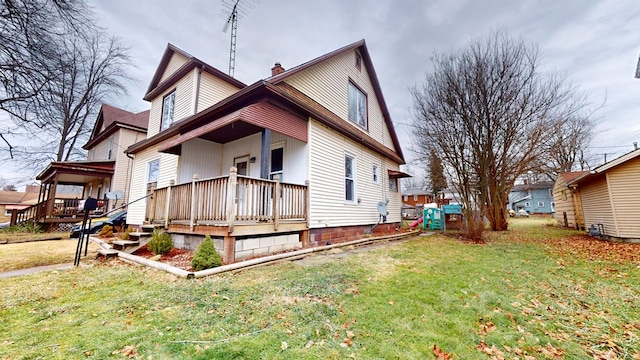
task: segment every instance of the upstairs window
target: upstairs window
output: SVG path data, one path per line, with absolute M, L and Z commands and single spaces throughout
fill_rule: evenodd
M 349 105 L 348 114 L 349 120 L 366 130 L 367 128 L 367 98 L 365 94 L 357 87 L 353 83 L 349 82 L 348 92 L 348 99 Z
M 163 97 L 163 107 L 161 123 L 161 131 L 166 129 L 173 123 L 174 117 L 175 93 L 175 91 Z
M 374 183 L 378 183 L 379 182 L 379 178 L 378 167 L 377 165 L 373 165 L 373 170 L 372 168 L 373 176 L 373 181 Z
M 113 148 L 113 144 L 114 138 L 112 137 L 110 137 L 108 141 L 107 158 L 109 160 L 113 159 L 112 158 Z

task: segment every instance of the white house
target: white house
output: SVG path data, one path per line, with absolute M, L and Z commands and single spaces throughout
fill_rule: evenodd
M 272 69 L 272 76 L 248 86 L 169 44 L 156 71 L 144 99 L 151 102 L 147 139 L 129 147 L 127 153 L 135 159 L 129 199 L 143 199 L 130 205 L 127 223 L 135 225 L 150 223 L 162 226 L 174 235 L 176 246 L 195 248 L 205 234 L 210 234 L 226 263 L 295 248 L 348 240 L 376 229 L 388 229 L 399 225 L 401 202 L 397 178 L 409 176 L 398 169 L 404 159 L 365 41 L 361 40 L 287 70 L 277 63 Z

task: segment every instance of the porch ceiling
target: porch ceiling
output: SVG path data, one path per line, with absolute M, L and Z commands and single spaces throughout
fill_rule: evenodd
M 214 119 L 202 126 L 182 134 L 176 138 L 165 142 L 159 146 L 158 151 L 176 154 L 180 153 L 181 144 L 196 138 L 200 138 L 224 144 L 262 131 L 262 129 L 270 129 L 299 140 L 307 142 L 307 120 L 268 102 L 255 103 L 219 118 Z

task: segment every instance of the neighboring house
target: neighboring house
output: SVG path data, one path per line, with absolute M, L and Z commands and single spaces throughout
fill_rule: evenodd
M 578 172 L 571 172 L 558 174 L 553 190 L 553 197 L 556 209 L 558 226 L 560 226 L 584 230 L 584 222 L 581 216 L 581 211 L 576 211 L 576 203 L 580 201 L 574 201 L 574 192 L 566 185 L 571 181 L 576 178 L 584 175 L 588 173 L 587 171 L 580 171 Z
M 636 241 L 640 240 L 640 214 L 638 207 L 640 200 L 640 149 L 636 149 L 628 153 L 597 167 L 589 172 L 575 178 L 567 182 L 568 188 L 575 193 L 577 216 L 577 220 L 584 219 L 582 223 L 578 223 L 578 228 L 588 228 L 592 225 L 600 229 L 601 235 L 612 239 L 631 240 Z
M 421 188 L 409 188 L 402 191 L 402 200 L 403 204 L 414 206 L 422 205 L 432 203 L 434 202 L 433 194 Z
M 89 140 L 83 147 L 88 153 L 87 160 L 52 162 L 35 178 L 41 182 L 38 204 L 25 210 L 19 220 L 34 218 L 50 227 L 63 223 L 78 222 L 74 218 L 79 215 L 78 200 L 90 197 L 99 199 L 100 212 L 105 212 L 128 202 L 129 185 L 132 174 L 133 160 L 124 153 L 125 148 L 146 138 L 146 128 L 149 116 L 149 111 L 134 113 L 103 104 L 97 118 Z M 83 189 L 72 199 L 68 196 L 60 196 L 61 185 L 72 186 Z M 120 198 L 109 200 L 105 194 L 120 189 L 124 195 Z
M 551 181 L 541 181 L 529 184 L 520 184 L 513 187 L 508 196 L 508 208 L 517 211 L 522 209 L 523 210 L 530 214 L 550 214 L 555 212 L 555 206 L 553 196 L 553 191 L 554 183 Z
M 179 49 L 169 44 L 154 75 L 144 99 L 151 102 L 147 139 L 130 147 L 126 152 L 135 158 L 130 199 L 152 194 L 148 199 L 129 205 L 127 223 L 137 225 L 151 223 L 162 226 L 172 234 L 177 247 L 195 248 L 206 234 L 211 235 L 226 263 L 299 247 L 320 245 L 352 238 L 364 233 L 400 225 L 401 198 L 398 188 L 398 178 L 409 176 L 398 170 L 404 159 L 365 41 L 361 40 L 288 70 L 276 63 L 269 78 L 246 85 Z M 378 212 L 386 208 L 388 215 L 384 219 Z
M 33 205 L 37 202 L 38 198 L 37 188 L 35 192 L 2 191 L 0 191 L 0 223 L 10 222 L 13 210 L 17 210 L 20 211 Z

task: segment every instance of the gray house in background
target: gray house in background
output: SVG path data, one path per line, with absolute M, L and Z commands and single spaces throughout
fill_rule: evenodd
M 521 209 L 525 210 L 530 214 L 550 214 L 555 212 L 555 204 L 553 198 L 553 192 L 554 182 L 550 181 L 543 181 L 530 184 L 523 184 L 515 185 L 510 192 L 508 197 L 509 203 L 508 208 L 517 211 Z

